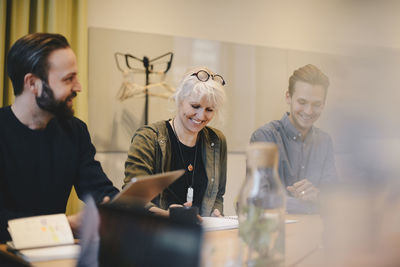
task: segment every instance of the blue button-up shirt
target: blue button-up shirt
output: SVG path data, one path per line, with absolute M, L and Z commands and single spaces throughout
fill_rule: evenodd
M 315 187 L 319 188 L 336 180 L 337 179 L 332 141 L 329 135 L 321 130 L 313 126 L 308 133 L 304 140 L 301 134 L 292 124 L 289 119 L 289 113 L 286 113 L 281 120 L 276 120 L 266 124 L 255 131 L 252 135 L 251 142 L 272 142 L 277 144 L 279 148 L 279 175 L 281 180 L 285 187 L 292 185 L 296 182 L 305 179 L 309 180 Z

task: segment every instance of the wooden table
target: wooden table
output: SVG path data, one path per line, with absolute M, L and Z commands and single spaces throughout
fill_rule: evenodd
M 317 215 L 287 215 L 286 219 L 298 220 L 296 223 L 286 224 L 286 250 L 285 266 L 317 266 L 320 261 L 322 252 L 319 248 L 322 242 L 322 232 L 323 230 L 321 218 Z M 204 236 L 204 244 L 202 254 L 202 266 L 208 267 L 225 266 L 233 266 L 239 244 L 238 229 L 220 231 L 206 232 Z M 32 266 L 45 267 L 55 266 L 60 267 L 70 267 L 75 266 L 77 260 L 54 260 L 45 262 L 35 262 Z M 6 246 L 0 243 L 0 249 L 6 252 Z
M 320 249 L 322 241 L 322 222 L 319 215 L 287 215 L 285 219 L 298 220 L 294 223 L 286 224 L 285 255 L 285 266 L 317 266 L 320 258 L 321 253 Z M 202 258 L 203 259 L 202 266 L 208 267 L 221 266 L 236 266 L 234 260 L 237 259 L 237 250 L 240 243 L 237 229 L 218 231 L 210 232 L 206 232 Z M 318 253 L 318 260 L 315 258 Z M 315 261 L 316 265 L 313 264 Z

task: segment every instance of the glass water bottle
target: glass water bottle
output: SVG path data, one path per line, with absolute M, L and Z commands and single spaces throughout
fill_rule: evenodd
M 281 182 L 277 171 L 278 163 L 278 148 L 275 143 L 253 143 L 249 145 L 247 149 L 246 170 L 246 178 L 238 196 L 237 209 L 239 221 L 239 234 L 241 242 L 240 255 L 243 266 L 284 266 L 285 246 L 285 190 Z

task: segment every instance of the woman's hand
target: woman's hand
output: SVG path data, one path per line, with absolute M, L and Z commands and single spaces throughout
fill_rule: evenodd
M 211 217 L 223 217 L 218 209 L 216 209 L 212 212 Z
M 149 210 L 149 211 L 158 215 L 164 216 L 165 217 L 169 217 L 169 209 L 173 208 L 182 207 L 190 207 L 192 206 L 192 202 L 187 202 L 182 205 L 180 204 L 172 204 L 170 205 L 168 210 L 165 210 L 158 207 L 151 207 Z
M 169 210 L 165 210 L 158 207 L 154 207 L 156 206 L 149 208 L 149 211 L 157 215 L 163 216 L 165 217 L 169 217 Z M 174 203 L 173 205 L 175 205 Z
M 110 202 L 110 200 L 111 200 L 109 196 L 105 196 L 103 199 L 102 203 L 100 204 L 104 204 Z
M 192 206 L 192 202 L 186 202 L 182 205 L 186 207 L 191 207 Z

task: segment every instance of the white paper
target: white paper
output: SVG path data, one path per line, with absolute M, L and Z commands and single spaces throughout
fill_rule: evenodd
M 285 222 L 287 224 L 295 223 L 299 221 L 295 219 L 286 219 Z M 234 219 L 238 220 L 238 216 L 234 215 L 235 216 L 226 216 L 223 218 Z
M 220 217 L 202 217 L 203 221 L 202 225 L 205 231 L 214 231 L 223 230 L 234 229 L 239 227 L 238 216 L 226 216 L 222 218 Z M 295 223 L 298 221 L 296 220 L 286 219 L 285 222 L 287 224 Z
M 237 219 L 226 218 L 216 217 L 202 217 L 203 222 L 202 223 L 203 227 L 205 231 L 213 231 L 222 230 L 233 229 L 238 228 L 239 224 Z

